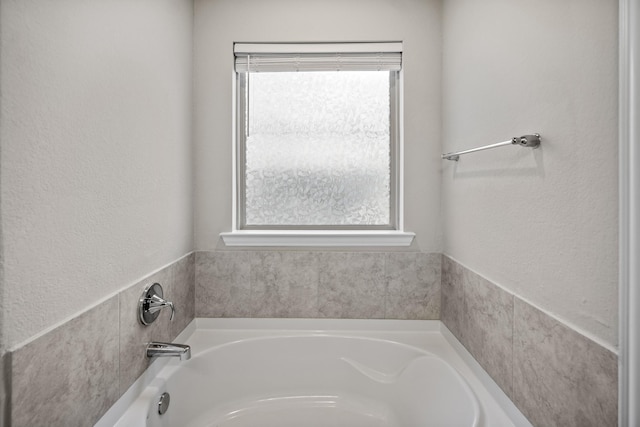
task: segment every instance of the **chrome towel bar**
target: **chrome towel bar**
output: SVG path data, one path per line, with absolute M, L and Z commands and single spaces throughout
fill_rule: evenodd
M 499 147 L 509 145 L 519 145 L 524 147 L 537 148 L 540 144 L 540 135 L 536 133 L 531 135 L 526 135 L 519 137 L 515 137 L 510 140 L 475 148 L 462 151 L 448 153 L 441 156 L 442 159 L 457 161 L 459 160 L 459 156 L 465 154 Z

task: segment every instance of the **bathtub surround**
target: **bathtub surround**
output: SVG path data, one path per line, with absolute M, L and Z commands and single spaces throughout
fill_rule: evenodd
M 11 427 L 51 426 L 82 427 L 93 425 L 145 370 L 151 362 L 144 356 L 146 343 L 151 340 L 172 341 L 194 317 L 193 307 L 195 275 L 194 268 L 195 255 L 191 253 L 145 278 L 79 315 L 11 352 L 12 367 L 11 420 Z M 140 325 L 137 316 L 137 302 L 145 286 L 153 282 L 161 282 L 165 291 L 165 296 L 176 304 L 175 321 L 169 322 L 169 313 L 162 313 L 155 323 L 147 327 Z
M 513 296 L 467 269 L 463 268 L 444 255 L 442 265 L 442 321 L 469 351 L 503 390 L 508 395 L 512 394 L 513 360 Z
M 311 251 L 307 252 L 287 251 L 218 251 L 214 252 L 197 252 L 196 257 L 196 317 L 284 317 L 329 318 L 408 319 L 440 319 L 440 254 L 428 254 L 417 252 L 335 252 Z
M 149 366 L 150 361 L 143 356 L 148 341 L 172 341 L 196 315 L 200 317 L 267 317 L 434 319 L 440 318 L 440 255 L 415 252 L 369 253 L 351 252 L 222 251 L 192 253 L 155 272 L 74 318 L 14 349 L 6 358 L 11 364 L 12 392 L 10 406 L 11 427 L 29 427 L 45 425 L 70 427 L 92 425 L 100 418 Z M 145 286 L 154 282 L 162 283 L 166 297 L 176 304 L 175 321 L 169 322 L 169 313 L 162 312 L 154 323 L 145 327 L 138 322 L 137 302 Z
M 6 427 L 10 426 L 10 415 L 9 404 L 11 384 L 10 385 L 11 373 L 11 354 L 8 352 L 3 352 L 0 358 L 0 427 Z
M 96 421 L 119 397 L 118 384 L 118 296 L 114 296 L 92 309 L 13 352 L 11 411 L 12 427 L 21 427 L 45 425 L 60 426 L 82 426 Z
M 483 367 L 523 413 L 535 426 L 592 427 L 617 426 L 617 355 L 610 351 L 448 257 L 444 255 L 442 263 L 442 321 Z
M 535 426 L 559 425 L 580 427 L 616 425 L 617 359 L 614 354 L 446 256 L 416 252 L 374 252 L 262 251 L 208 251 L 192 253 L 150 275 L 89 310 L 7 354 L 12 367 L 11 426 L 16 427 L 42 425 L 84 426 L 88 420 L 95 422 L 150 365 L 143 355 L 147 341 L 172 341 L 194 317 L 298 318 L 441 319 Z M 168 313 L 163 313 L 151 326 L 143 327 L 137 320 L 137 303 L 144 286 L 159 281 L 165 289 L 165 296 L 176 303 L 176 318 L 170 323 Z
M 139 356 L 145 354 L 146 344 L 151 341 L 170 342 L 194 319 L 194 294 L 195 272 L 194 266 L 195 254 L 191 253 L 169 266 L 153 274 L 142 281 L 119 294 L 120 306 L 119 329 L 120 355 L 119 390 L 122 395 L 129 387 L 144 371 L 150 363 L 147 358 Z M 175 309 L 174 320 L 170 321 L 170 310 L 162 310 L 160 316 L 151 325 L 145 326 L 138 321 L 138 302 L 144 287 L 148 284 L 158 282 L 163 286 L 165 298 L 174 303 Z
M 600 427 L 618 425 L 617 405 L 618 401 L 617 374 L 618 363 L 616 354 L 590 340 L 519 299 L 515 297 L 514 318 L 514 368 L 513 401 L 530 420 L 537 425 L 549 425 L 585 427 L 589 426 Z

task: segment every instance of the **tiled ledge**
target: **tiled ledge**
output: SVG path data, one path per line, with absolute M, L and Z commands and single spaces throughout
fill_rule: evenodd
M 536 426 L 589 427 L 617 426 L 617 356 L 613 353 L 525 302 L 445 256 L 442 262 L 442 321 L 492 377 L 530 421 Z
M 29 342 L 11 353 L 11 401 L 10 414 L 12 427 L 56 426 L 72 427 L 93 425 L 117 400 L 150 364 L 143 354 L 146 343 L 151 340 L 170 341 L 194 318 L 193 304 L 194 294 L 194 254 L 189 254 L 80 315 L 47 333 Z M 140 325 L 137 318 L 137 302 L 145 285 L 155 282 L 161 283 L 166 296 L 172 299 L 177 308 L 174 321 L 169 323 L 169 313 L 163 313 L 154 324 L 147 327 Z

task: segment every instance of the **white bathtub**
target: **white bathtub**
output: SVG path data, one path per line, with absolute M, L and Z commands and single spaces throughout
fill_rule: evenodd
M 531 426 L 439 321 L 332 320 L 296 319 L 196 319 L 176 341 L 192 345 L 192 360 L 181 362 L 175 359 L 154 363 L 148 373 L 136 383 L 96 426 L 139 427 L 304 427 L 339 426 L 344 427 L 481 426 Z M 163 392 L 170 392 L 170 406 L 164 415 L 158 414 L 158 399 Z

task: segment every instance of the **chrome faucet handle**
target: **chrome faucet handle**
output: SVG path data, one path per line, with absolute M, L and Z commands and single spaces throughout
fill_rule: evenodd
M 145 304 L 148 304 L 147 312 L 151 313 L 155 313 L 161 310 L 166 307 L 170 307 L 171 311 L 170 320 L 172 321 L 174 317 L 175 312 L 175 308 L 173 302 L 164 299 L 156 294 L 155 294 L 150 297 L 145 298 Z
M 149 325 L 154 322 L 159 315 L 161 310 L 166 307 L 171 308 L 171 313 L 170 320 L 173 320 L 175 312 L 174 304 L 171 302 L 164 299 L 162 287 L 159 283 L 154 283 L 145 287 L 145 288 L 139 300 L 138 309 L 140 322 L 144 325 Z

